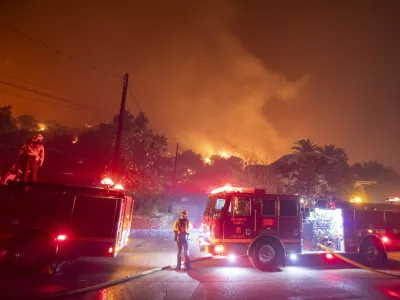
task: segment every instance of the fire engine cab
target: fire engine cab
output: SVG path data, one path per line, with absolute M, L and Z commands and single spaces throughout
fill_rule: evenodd
M 98 187 L 82 187 L 53 184 L 10 182 L 6 185 L 0 186 L 0 253 L 1 267 L 18 271 L 35 272 L 53 264 L 81 256 L 95 256 L 114 257 L 127 244 L 131 226 L 133 206 L 133 199 L 126 196 L 121 185 Z
M 233 256 L 247 255 L 254 266 L 263 271 L 271 270 L 284 265 L 287 257 L 295 259 L 299 254 L 325 253 L 319 245 L 323 245 L 334 251 L 359 253 L 366 264 L 376 265 L 384 261 L 387 257 L 386 253 L 396 242 L 400 233 L 400 210 L 380 204 L 359 205 L 347 203 L 323 203 L 314 208 L 302 208 L 300 195 L 282 195 L 266 194 L 264 190 L 248 188 L 225 186 L 211 191 L 205 208 L 201 227 L 202 235 L 198 236 L 197 243 L 201 250 L 216 255 Z

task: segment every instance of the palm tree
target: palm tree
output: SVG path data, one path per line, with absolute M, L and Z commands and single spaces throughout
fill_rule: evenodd
M 347 154 L 343 148 L 339 148 L 332 144 L 328 145 L 326 145 L 322 148 L 318 150 L 320 153 L 324 155 L 335 159 L 339 161 L 347 161 L 348 159 L 348 158 Z
M 292 148 L 292 149 L 294 152 L 295 153 L 310 153 L 318 151 L 320 151 L 321 147 L 315 144 L 313 140 L 312 142 L 310 139 L 301 139 L 303 140 L 298 140 Z

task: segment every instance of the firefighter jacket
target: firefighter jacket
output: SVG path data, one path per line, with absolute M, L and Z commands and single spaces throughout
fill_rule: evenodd
M 193 227 L 191 223 L 188 219 L 184 219 L 180 218 L 176 220 L 173 226 L 173 231 L 175 234 L 175 239 L 180 238 L 178 239 L 182 239 L 184 236 L 185 240 L 189 233 L 189 230 Z
M 28 157 L 34 157 L 36 161 L 38 161 L 41 163 L 43 163 L 45 154 L 44 147 L 42 144 L 33 142 L 34 141 L 30 141 L 23 146 L 20 151 L 20 155 L 24 155 Z

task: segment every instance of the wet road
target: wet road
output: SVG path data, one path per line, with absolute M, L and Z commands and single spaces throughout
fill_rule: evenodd
M 141 231 L 135 231 L 131 237 L 127 247 L 122 250 L 116 258 L 80 258 L 69 263 L 63 268 L 61 272 L 53 275 L 44 274 L 22 278 L 11 278 L 7 276 L 0 277 L 0 299 L 31 299 L 38 295 L 48 295 L 82 288 L 110 281 L 133 276 L 139 273 L 159 267 L 176 264 L 176 246 L 173 240 L 173 235 L 170 230 L 160 230 L 156 231 L 146 230 Z M 205 255 L 198 252 L 195 244 L 191 242 L 191 257 L 194 258 Z
M 286 267 L 279 272 L 267 273 L 261 272 L 251 266 L 246 258 L 233 261 L 223 258 L 218 258 L 194 263 L 193 270 L 189 272 L 169 270 L 162 271 L 121 284 L 78 296 L 67 298 L 72 300 L 111 299 L 258 299 L 376 299 L 400 298 L 400 279 L 380 275 L 369 271 L 357 269 L 340 261 L 310 260 Z M 33 299 L 35 295 L 45 295 L 83 288 L 108 281 L 128 277 L 158 267 L 176 263 L 176 249 L 169 230 L 164 231 L 146 231 L 134 233 L 127 247 L 115 258 L 84 258 L 71 262 L 62 273 L 54 275 L 41 275 L 20 279 L 4 278 L 0 279 L 0 299 L 25 299 Z M 392 261 L 386 271 L 400 275 L 400 263 Z M 198 252 L 193 241 L 191 247 L 191 258 L 205 256 Z M 391 253 L 390 257 L 400 261 L 400 252 Z
M 194 270 L 187 272 L 177 272 L 173 270 L 165 270 L 124 284 L 101 290 L 97 292 L 78 297 L 70 298 L 74 300 L 115 299 L 230 299 L 387 299 L 400 297 L 400 279 L 378 275 L 369 271 L 351 268 L 331 268 L 327 266 L 317 268 L 290 266 L 279 272 L 267 273 L 261 272 L 251 267 L 246 258 L 233 262 L 221 258 L 194 263 Z

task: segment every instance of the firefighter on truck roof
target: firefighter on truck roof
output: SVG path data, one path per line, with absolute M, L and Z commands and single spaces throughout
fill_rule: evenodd
M 42 143 L 43 139 L 43 134 L 35 134 L 32 140 L 27 143 L 21 147 L 20 152 L 20 159 L 22 167 L 23 175 L 23 179 L 26 183 L 28 180 L 29 171 L 31 171 L 32 177 L 32 181 L 36 183 L 37 177 L 37 171 L 39 167 L 43 164 L 45 154 L 44 147 Z
M 185 266 L 187 270 L 191 270 L 189 255 L 188 243 L 189 235 L 189 231 L 192 227 L 191 222 L 187 219 L 188 214 L 186 210 L 183 210 L 180 215 L 180 218 L 176 220 L 173 226 L 173 230 L 175 234 L 174 241 L 178 242 L 177 243 L 177 263 L 176 270 L 181 270 L 182 249 L 183 249 L 185 260 Z

